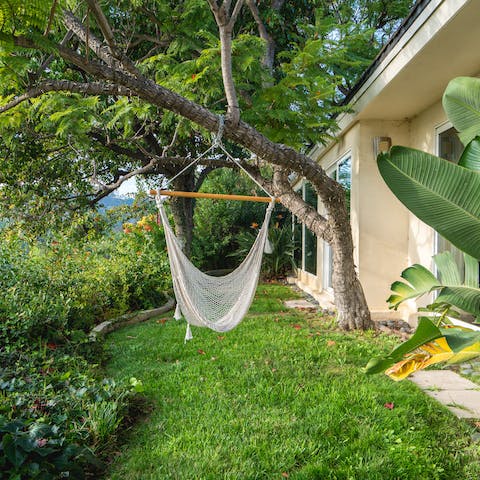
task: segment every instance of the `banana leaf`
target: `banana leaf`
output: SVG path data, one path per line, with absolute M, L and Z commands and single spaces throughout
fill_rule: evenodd
M 400 304 L 409 299 L 416 298 L 436 290 L 440 293 L 434 303 L 448 303 L 477 317 L 480 317 L 480 288 L 478 288 L 478 261 L 464 253 L 465 265 L 465 274 L 462 276 L 451 252 L 446 251 L 433 257 L 437 267 L 439 278 L 435 277 L 429 270 L 420 265 L 416 264 L 403 271 L 401 275 L 407 282 L 396 281 L 392 284 L 391 289 L 393 293 L 387 300 L 391 309 L 397 309 Z
M 480 137 L 477 137 L 469 143 L 464 150 L 459 160 L 458 165 L 468 169 L 476 171 L 480 171 Z
M 465 146 L 471 142 L 476 136 L 480 135 L 480 78 L 458 77 L 449 82 L 443 96 L 443 107 L 454 127 L 458 130 L 460 139 Z
M 432 227 L 440 234 L 461 250 L 478 259 L 480 258 L 480 172 L 473 171 L 457 165 L 435 156 L 421 151 L 405 147 L 393 146 L 389 153 L 380 154 L 377 161 L 380 173 L 391 190 L 407 208 L 423 221 Z
M 411 338 L 397 347 L 388 355 L 384 357 L 376 357 L 371 359 L 365 367 L 365 372 L 368 374 L 373 374 L 383 372 L 397 362 L 403 359 L 404 356 L 423 345 L 443 336 L 441 331 L 431 320 L 426 317 L 421 317 L 415 333 Z

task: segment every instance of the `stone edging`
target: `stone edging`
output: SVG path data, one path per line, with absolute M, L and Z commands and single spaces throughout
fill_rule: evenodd
M 158 308 L 125 314 L 113 319 L 105 321 L 94 327 L 89 334 L 89 340 L 94 341 L 100 336 L 102 336 L 124 326 L 135 324 L 145 321 L 155 316 L 165 313 L 170 310 L 172 310 L 175 305 L 175 300 L 167 295 L 167 302 L 162 306 Z

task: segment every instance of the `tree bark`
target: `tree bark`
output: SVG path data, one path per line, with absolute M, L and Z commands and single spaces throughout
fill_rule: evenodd
M 324 206 L 327 211 L 328 219 L 323 218 L 313 207 L 307 205 L 293 191 L 284 169 L 276 168 L 274 174 L 272 186 L 274 194 L 279 197 L 282 203 L 286 207 L 319 238 L 326 240 L 331 246 L 333 253 L 333 267 L 332 284 L 337 312 L 337 323 L 344 330 L 360 329 L 364 330 L 374 328 L 364 293 L 358 278 L 353 259 L 353 241 L 349 217 L 346 205 L 346 198 L 344 190 L 339 184 L 336 194 L 326 198 L 321 196 Z M 315 186 L 319 179 L 312 177 L 307 178 Z

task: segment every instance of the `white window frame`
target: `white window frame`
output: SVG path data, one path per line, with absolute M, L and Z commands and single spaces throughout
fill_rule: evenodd
M 333 288 L 330 280 L 333 273 L 334 272 L 330 272 L 330 267 L 332 254 L 332 250 L 329 244 L 325 240 L 323 241 L 322 276 L 322 281 L 323 289 L 329 292 L 333 292 Z M 348 159 L 352 160 L 352 153 L 350 149 L 345 152 L 335 161 L 326 168 L 325 169 L 326 174 L 331 177 L 331 174 L 335 171 L 337 175 L 336 176 L 338 181 L 338 169 L 340 164 L 344 161 Z

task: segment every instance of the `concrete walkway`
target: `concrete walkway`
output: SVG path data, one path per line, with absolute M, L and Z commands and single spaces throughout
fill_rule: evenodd
M 410 379 L 429 395 L 444 405 L 459 418 L 471 418 L 480 419 L 480 387 L 474 383 L 449 370 L 422 370 L 411 376 Z

